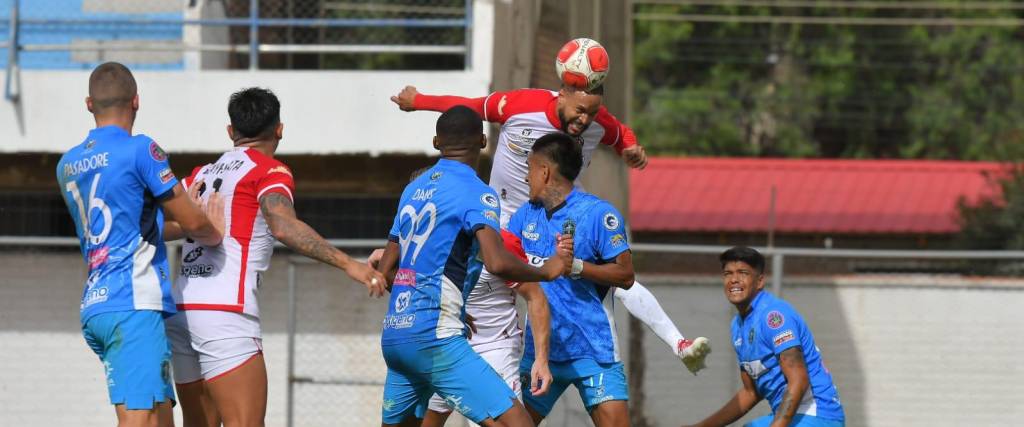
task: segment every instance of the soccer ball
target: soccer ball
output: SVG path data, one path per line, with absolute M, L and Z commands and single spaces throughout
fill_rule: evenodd
M 600 86 L 607 75 L 609 68 L 609 56 L 604 47 L 594 40 L 586 38 L 577 38 L 566 43 L 558 52 L 555 63 L 556 71 L 561 82 L 566 85 L 590 91 Z

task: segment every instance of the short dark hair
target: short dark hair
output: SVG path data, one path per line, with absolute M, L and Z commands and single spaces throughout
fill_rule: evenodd
M 765 269 L 765 259 L 763 255 L 756 250 L 745 246 L 737 246 L 729 249 L 722 253 L 719 257 L 722 269 L 730 262 L 744 262 L 756 270 L 759 274 L 763 274 Z
M 137 84 L 130 70 L 122 64 L 117 62 L 106 62 L 96 67 L 89 76 L 89 93 L 94 115 L 108 108 L 115 107 L 125 107 L 129 105 L 137 93 Z
M 275 130 L 280 121 L 280 102 L 274 93 L 268 89 L 252 87 L 238 91 L 231 95 L 228 106 L 228 112 L 233 130 L 243 137 L 250 138 L 260 136 Z
M 571 182 L 575 180 L 581 172 L 582 166 L 582 149 L 580 144 L 571 136 L 562 132 L 554 132 L 545 135 L 537 139 L 532 146 L 532 154 L 541 155 L 553 162 L 556 166 L 559 174 Z
M 479 143 L 483 131 L 482 120 L 478 114 L 470 108 L 465 106 L 455 106 L 442 113 L 436 123 L 436 135 L 439 139 L 439 145 L 442 147 L 469 147 Z

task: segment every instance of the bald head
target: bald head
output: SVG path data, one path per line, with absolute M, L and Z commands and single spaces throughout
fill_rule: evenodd
M 108 62 L 98 66 L 90 75 L 89 84 L 89 99 L 91 103 L 90 110 L 94 114 L 99 115 L 115 109 L 131 109 L 133 101 L 138 92 L 136 82 L 130 70 L 122 64 L 115 62 Z

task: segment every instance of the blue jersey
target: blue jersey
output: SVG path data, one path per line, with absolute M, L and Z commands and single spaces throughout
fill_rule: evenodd
M 797 413 L 833 420 L 844 421 L 844 413 L 830 373 L 825 367 L 811 332 L 802 318 L 789 304 L 765 291 L 760 291 L 751 304 L 751 311 L 745 316 L 736 315 L 731 325 L 731 334 L 740 367 L 754 380 L 758 395 L 768 400 L 774 413 L 783 398 L 787 383 L 779 364 L 778 355 L 788 349 L 799 346 L 802 350 L 809 378 L 810 385 L 798 408 Z
M 600 264 L 613 262 L 616 257 L 629 249 L 621 214 L 609 203 L 575 188 L 563 203 L 549 214 L 541 204 L 529 203 L 524 205 L 510 218 L 507 230 L 521 240 L 523 249 L 531 265 L 539 266 L 554 253 L 558 236 L 570 223 L 574 229 L 574 257 L 589 263 Z M 619 361 L 618 346 L 612 310 L 604 306 L 604 301 L 610 290 L 609 286 L 601 285 L 586 279 L 573 279 L 563 276 L 551 282 L 542 282 L 541 286 L 548 300 L 551 314 L 550 361 L 562 362 L 580 359 L 592 359 L 600 363 L 611 363 Z M 525 358 L 534 358 L 532 331 L 528 318 L 527 324 Z
M 57 178 L 65 203 L 74 221 L 82 253 L 88 272 L 81 302 L 81 319 L 84 324 L 91 316 L 107 312 L 131 310 L 155 310 L 173 313 L 175 309 L 170 292 L 171 286 L 165 246 L 162 237 L 163 215 L 157 201 L 172 194 L 172 189 L 178 182 L 169 166 L 166 154 L 154 141 L 143 135 L 133 136 L 116 125 L 93 129 L 84 141 L 63 155 L 56 169 Z
M 432 342 L 464 333 L 464 305 L 480 274 L 482 263 L 478 257 L 479 246 L 474 233 L 484 227 L 492 227 L 497 234 L 499 227 L 499 203 L 496 193 L 479 179 L 473 169 L 462 163 L 441 158 L 436 165 L 422 174 L 405 188 L 388 238 L 400 245 L 399 267 L 394 282 L 387 314 L 383 324 L 382 345 L 410 342 Z

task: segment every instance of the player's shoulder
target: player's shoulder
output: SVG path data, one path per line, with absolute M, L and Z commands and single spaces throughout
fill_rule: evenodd
M 610 222 L 615 229 L 622 220 L 620 212 L 611 203 L 592 194 L 580 192 L 577 203 L 576 202 L 575 210 L 590 218 L 604 222 Z M 615 220 L 609 220 L 608 216 L 613 216 Z
M 765 296 L 771 298 L 759 312 L 757 321 L 770 330 L 774 330 L 792 326 L 803 323 L 803 319 L 791 304 L 784 300 L 773 295 L 769 294 Z
M 128 143 L 134 150 L 129 150 L 137 155 L 146 155 L 154 161 L 162 162 L 167 160 L 168 156 L 166 152 L 156 140 L 145 134 L 136 134 L 128 137 Z
M 495 92 L 490 96 L 499 98 L 491 100 L 498 106 L 500 116 L 509 116 L 517 114 L 543 111 L 553 99 L 557 98 L 558 93 L 553 91 L 542 89 L 518 89 L 509 91 Z

